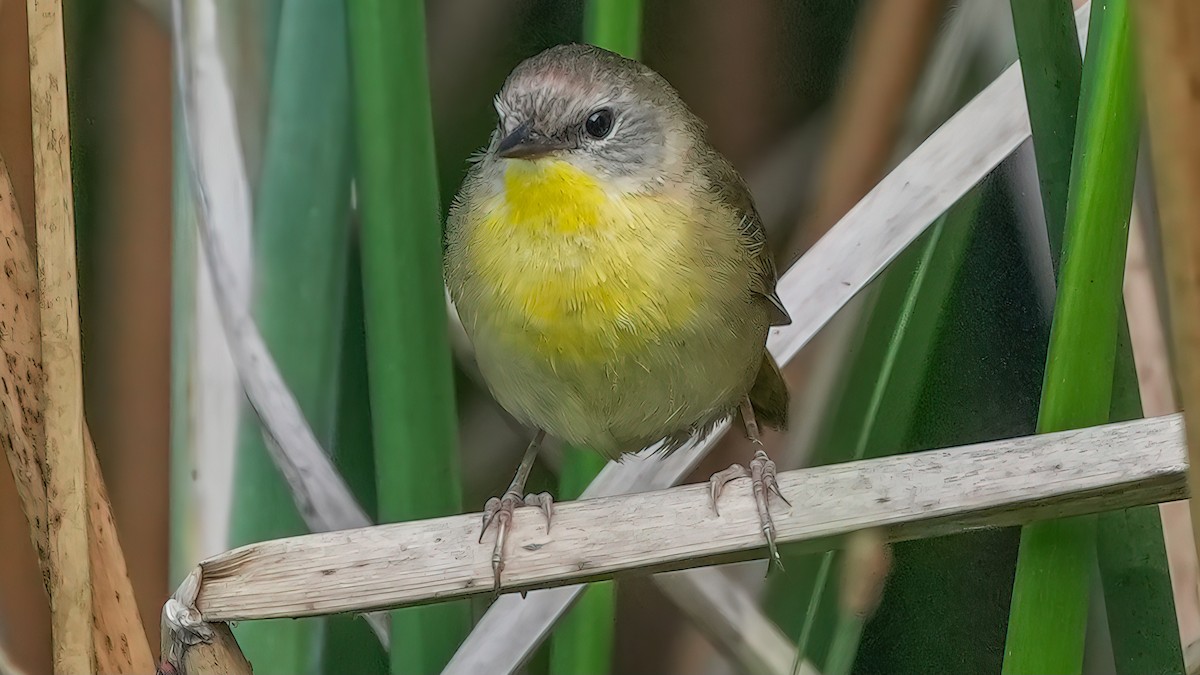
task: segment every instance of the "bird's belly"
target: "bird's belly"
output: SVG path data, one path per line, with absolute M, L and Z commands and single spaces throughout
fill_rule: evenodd
M 480 368 L 497 402 L 525 424 L 543 429 L 558 438 L 597 449 L 609 456 L 639 449 L 662 438 L 700 426 L 728 412 L 749 388 L 762 357 L 767 327 L 765 311 L 734 311 L 733 301 L 717 296 L 678 299 L 633 268 L 625 269 L 609 264 L 602 270 L 612 281 L 600 284 L 600 270 L 586 264 L 570 270 L 553 270 L 531 264 L 519 282 L 489 288 L 488 310 L 480 311 L 469 299 L 465 309 Z
M 711 325 L 704 333 L 664 335 L 660 342 L 633 349 L 617 349 L 594 359 L 555 359 L 536 345 L 504 346 L 489 340 L 476 340 L 478 363 L 496 400 L 519 420 L 572 443 L 589 446 L 610 456 L 638 450 L 653 442 L 703 425 L 727 414 L 748 390 L 762 358 L 766 321 L 740 324 L 737 331 Z
M 451 268 L 471 270 L 460 276 L 455 301 L 475 347 L 478 364 L 497 401 L 518 419 L 568 441 L 588 445 L 609 454 L 630 450 L 726 412 L 748 388 L 761 359 L 766 331 L 766 313 L 750 308 L 749 271 L 733 228 L 718 228 L 702 238 L 693 212 L 677 201 L 644 195 L 611 197 L 587 176 L 561 163 L 505 176 L 507 189 L 482 205 L 465 246 L 456 248 Z

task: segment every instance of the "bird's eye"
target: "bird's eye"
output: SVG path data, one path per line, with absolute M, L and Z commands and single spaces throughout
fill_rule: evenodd
M 592 137 L 596 139 L 601 139 L 606 137 L 612 129 L 614 120 L 613 113 L 610 109 L 605 108 L 594 111 L 590 114 L 585 122 L 585 131 Z

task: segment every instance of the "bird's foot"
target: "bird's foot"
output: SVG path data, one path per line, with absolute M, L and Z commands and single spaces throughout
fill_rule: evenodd
M 529 494 L 522 498 L 516 492 L 508 491 L 501 498 L 493 497 L 485 504 L 479 541 L 481 544 L 484 535 L 494 522 L 496 526 L 497 534 L 492 557 L 492 565 L 494 576 L 494 593 L 499 593 L 502 572 L 504 567 L 504 544 L 511 525 L 514 511 L 519 506 L 536 506 L 544 513 L 547 525 L 547 533 L 549 533 L 553 512 L 553 500 L 549 493 Z
M 710 478 L 710 494 L 713 510 L 718 516 L 717 503 L 724 486 L 731 481 L 745 477 L 751 478 L 751 484 L 763 533 L 768 545 L 771 560 L 783 572 L 783 564 L 775 543 L 775 528 L 769 508 L 769 498 L 772 493 L 790 507 L 790 503 L 781 493 L 776 477 L 776 465 L 760 446 L 756 451 L 748 469 L 737 464 L 715 474 Z

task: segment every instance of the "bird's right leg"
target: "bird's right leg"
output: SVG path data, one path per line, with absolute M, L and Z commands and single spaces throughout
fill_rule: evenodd
M 482 528 L 479 541 L 482 542 L 483 536 L 492 524 L 496 523 L 497 535 L 492 557 L 492 566 L 494 574 L 494 591 L 499 592 L 501 576 L 504 565 L 503 553 L 506 536 L 510 528 L 515 508 L 521 506 L 538 506 L 544 512 L 549 532 L 553 509 L 553 500 L 549 493 L 544 492 L 536 495 L 530 494 L 522 498 L 524 487 L 532 468 L 545 435 L 544 431 L 539 430 L 527 448 L 515 476 L 503 496 L 490 498 L 484 508 Z

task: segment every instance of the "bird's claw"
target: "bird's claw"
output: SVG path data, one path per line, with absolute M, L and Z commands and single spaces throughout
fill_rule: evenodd
M 751 478 L 751 485 L 763 533 L 768 546 L 771 562 L 784 572 L 784 567 L 775 542 L 776 532 L 769 506 L 769 495 L 774 494 L 790 507 L 790 502 L 783 496 L 776 478 L 776 466 L 760 447 L 755 453 L 748 469 L 737 464 L 715 474 L 710 479 L 710 499 L 715 514 L 719 516 L 717 503 L 725 485 L 731 481 L 745 477 Z
M 536 506 L 542 511 L 545 517 L 547 530 L 547 534 L 549 534 L 554 510 L 552 496 L 547 492 L 543 492 L 536 494 L 527 494 L 524 499 L 524 505 L 529 506 Z
M 710 502 L 715 515 L 719 516 L 718 503 L 719 498 L 726 484 L 737 479 L 751 476 L 751 472 L 739 464 L 734 464 L 724 470 L 713 474 L 710 479 Z
M 498 594 L 500 590 L 501 576 L 504 566 L 504 545 L 511 526 L 514 510 L 522 506 L 537 506 L 545 515 L 548 533 L 550 528 L 553 512 L 553 500 L 549 493 L 530 494 L 522 499 L 517 493 L 510 491 L 498 498 L 494 496 L 486 502 L 482 517 L 482 525 L 479 540 L 481 544 L 484 535 L 494 522 L 496 526 L 497 536 L 491 559 L 494 578 L 493 594 Z

